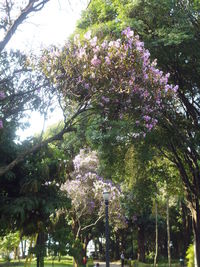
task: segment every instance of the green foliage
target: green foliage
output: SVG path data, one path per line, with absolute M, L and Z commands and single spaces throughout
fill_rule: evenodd
M 78 239 L 74 240 L 72 247 L 70 251 L 70 253 L 76 260 L 79 265 L 83 264 L 82 263 L 83 257 L 84 256 L 83 251 L 84 244 Z
M 71 233 L 71 228 L 65 217 L 65 215 L 61 213 L 60 215 L 55 217 L 51 216 L 51 219 L 52 223 L 48 232 L 49 234 L 48 248 L 48 252 L 53 258 L 58 257 L 69 254 L 73 243 Z
M 3 201 L 3 205 L 0 207 L 2 216 L 1 218 L 2 222 L 6 224 L 5 227 L 13 229 L 18 229 L 27 235 L 32 235 L 38 231 L 42 222 L 44 230 L 50 223 L 49 216 L 55 213 L 57 208 L 68 208 L 70 204 L 68 199 L 60 190 L 60 185 L 63 180 L 62 173 L 62 167 L 54 154 L 52 148 L 42 150 L 39 154 L 30 156 L 24 163 L 19 165 L 14 169 L 15 175 L 13 179 L 5 184 L 1 184 L 5 192 L 8 192 L 4 196 Z M 13 182 L 15 182 L 15 187 L 13 187 Z M 15 224 L 12 223 L 14 219 Z
M 9 233 L 5 236 L 0 238 L 0 253 L 3 257 L 3 258 L 8 260 L 11 252 L 15 250 L 13 249 L 16 248 L 19 246 L 20 240 L 20 236 L 19 232 L 14 232 L 16 233 Z
M 190 245 L 187 250 L 186 252 L 187 266 L 189 267 L 193 267 L 195 266 L 194 261 L 194 244 L 190 244 Z

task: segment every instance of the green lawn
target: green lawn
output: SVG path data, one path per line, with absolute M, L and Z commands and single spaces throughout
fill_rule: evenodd
M 44 266 L 47 267 L 72 267 L 73 265 L 73 261 L 72 257 L 68 256 L 70 257 L 63 257 L 59 262 L 57 259 L 53 261 L 49 258 L 44 260 Z M 9 266 L 13 267 L 15 266 L 20 267 L 24 267 L 24 264 L 25 260 L 21 260 L 20 262 L 18 261 L 11 261 L 6 263 L 2 261 L 0 261 L 0 267 L 9 267 Z M 36 267 L 36 259 L 33 259 L 31 263 L 30 267 Z M 87 264 L 87 267 L 93 266 L 93 260 L 90 259 Z
M 73 262 L 72 257 L 64 257 L 62 260 L 58 261 L 59 260 L 54 260 L 54 261 L 51 259 L 45 259 L 44 264 L 45 262 L 45 267 L 71 267 L 73 266 Z M 7 262 L 0 261 L 0 267 L 7 266 L 11 266 L 24 267 L 25 260 L 17 261 L 13 261 L 12 259 L 12 261 L 5 263 Z M 31 265 L 29 266 L 33 267 L 36 267 L 36 259 L 32 259 Z

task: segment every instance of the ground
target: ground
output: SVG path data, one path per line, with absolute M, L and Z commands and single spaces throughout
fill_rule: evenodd
M 121 266 L 121 262 L 119 261 L 114 261 L 116 262 L 111 262 L 110 265 L 110 267 L 117 267 Z M 94 261 L 94 265 L 95 264 L 98 262 L 100 267 L 102 267 L 106 266 L 106 263 L 104 262 L 98 261 Z

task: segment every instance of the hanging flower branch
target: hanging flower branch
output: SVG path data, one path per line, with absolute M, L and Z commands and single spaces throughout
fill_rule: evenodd
M 134 34 L 129 27 L 122 32 L 122 38 L 117 40 L 111 41 L 104 40 L 102 43 L 96 36 L 92 38 L 91 32 L 87 32 L 82 40 L 77 34 L 72 41 L 67 43 L 63 50 L 60 52 L 54 50 L 50 53 L 46 53 L 41 62 L 43 68 L 48 76 L 52 78 L 53 82 L 57 84 L 65 97 L 74 101 L 79 101 L 87 100 L 91 107 L 95 108 L 99 112 L 103 112 L 110 118 L 121 119 L 127 116 L 134 118 L 137 125 L 149 131 L 157 124 L 158 118 L 161 112 L 174 97 L 179 86 L 174 86 L 168 83 L 169 73 L 165 74 L 156 67 L 156 59 L 151 63 L 149 51 L 144 48 L 144 43 L 140 41 L 139 36 Z

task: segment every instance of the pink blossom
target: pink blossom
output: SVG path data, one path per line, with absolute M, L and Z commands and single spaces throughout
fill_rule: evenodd
M 109 43 L 109 47 L 113 46 L 114 42 L 115 41 L 110 41 Z
M 100 51 L 100 47 L 98 46 L 97 46 L 93 48 L 94 53 L 96 53 Z
M 114 46 L 115 44 L 115 47 L 119 48 L 121 45 L 121 39 L 118 39 L 116 40 Z
M 151 117 L 147 115 L 146 115 L 144 116 L 143 117 L 146 122 L 147 122 L 151 120 Z
M 171 90 L 171 86 L 167 84 L 165 86 L 165 92 L 168 92 L 169 90 L 170 88 Z
M 136 48 L 138 51 L 142 51 L 144 46 L 144 43 L 138 40 L 136 42 Z
M 147 60 L 149 58 L 150 54 L 148 50 L 145 50 L 143 55 L 143 59 Z
M 92 37 L 94 38 L 90 40 L 90 43 L 92 47 L 95 47 L 97 43 L 97 37 L 95 36 L 96 37 Z
M 146 124 L 146 127 L 150 132 L 154 126 L 152 123 L 150 124 Z
M 106 40 L 105 39 L 101 45 L 102 48 L 106 48 L 108 45 L 108 41 Z
M 150 97 L 149 96 L 149 95 L 148 91 L 145 90 L 143 94 L 144 98 Z
M 89 89 L 89 84 L 87 82 L 85 85 L 85 89 Z
M 110 65 L 111 63 L 110 58 L 107 56 L 106 55 L 105 60 L 106 64 Z
M 177 84 L 176 86 L 171 89 L 176 93 L 178 90 L 179 86 Z
M 106 103 L 109 103 L 110 99 L 108 97 L 102 96 L 102 100 Z
M 128 39 L 129 38 L 132 37 L 134 34 L 133 30 L 132 32 L 130 28 L 131 27 L 127 27 L 126 29 L 122 31 L 122 34 L 126 35 Z
M 87 32 L 86 33 L 84 36 L 85 39 L 90 40 L 91 38 L 91 30 L 90 30 Z
M 0 91 L 0 100 L 4 99 L 5 97 L 5 93 L 2 91 Z
M 0 129 L 4 128 L 3 127 L 3 122 L 0 118 Z
M 101 60 L 99 59 L 98 58 L 96 54 L 95 54 L 92 60 L 91 59 L 91 64 L 96 67 L 97 66 L 101 64 Z
M 129 85 L 133 85 L 133 80 L 131 80 L 133 79 L 129 80 Z
M 79 50 L 78 57 L 78 58 L 82 59 L 81 58 L 86 55 L 86 53 L 85 49 L 81 47 Z

